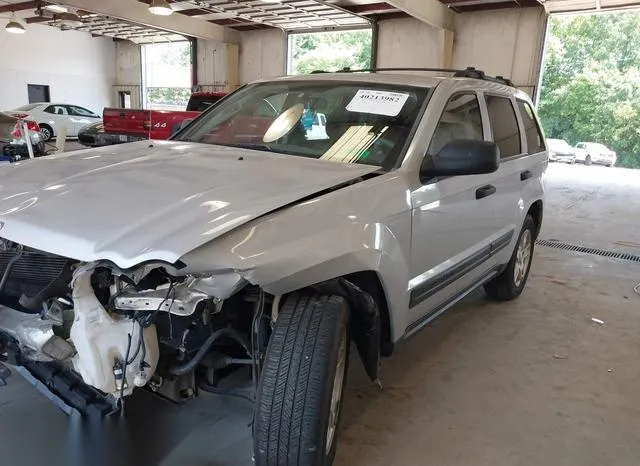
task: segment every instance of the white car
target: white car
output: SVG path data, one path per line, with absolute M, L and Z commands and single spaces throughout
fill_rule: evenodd
M 470 69 L 449 77 L 372 73 L 338 73 L 267 80 L 245 86 L 202 114 L 170 141 L 146 141 L 55 156 L 0 170 L 0 356 L 28 372 L 39 389 L 54 393 L 58 404 L 87 413 L 111 412 L 121 398 L 142 387 L 182 404 L 202 392 L 245 397 L 254 403 L 253 433 L 255 466 L 330 466 L 335 452 L 351 340 L 371 381 L 379 382 L 380 356 L 391 356 L 395 344 L 410 337 L 474 290 L 483 287 L 489 297 L 503 301 L 517 298 L 525 287 L 543 214 L 543 175 L 549 162 L 545 141 L 529 96 L 503 80 Z M 306 109 L 322 114 L 320 137 L 309 139 L 301 118 Z M 259 103 L 266 98 L 275 114 L 261 112 Z M 0 385 L 11 370 L 0 362 Z
M 62 127 L 66 127 L 66 135 L 69 137 L 77 137 L 79 131 L 86 126 L 101 121 L 101 117 L 92 111 L 80 106 L 60 103 L 32 103 L 15 109 L 11 111 L 5 112 L 21 118 L 28 118 L 37 122 L 46 141 L 50 140 L 58 135 Z
M 610 167 L 614 166 L 618 157 L 615 152 L 609 149 L 604 145 L 599 143 L 585 142 L 581 142 L 577 144 L 574 152 L 576 161 L 582 162 L 586 165 L 597 164 L 601 164 Z
M 569 163 L 574 164 L 576 159 L 575 157 L 574 148 L 569 145 L 565 140 L 559 139 L 547 138 L 547 146 L 549 153 L 549 161 L 555 162 L 556 161 L 561 161 Z

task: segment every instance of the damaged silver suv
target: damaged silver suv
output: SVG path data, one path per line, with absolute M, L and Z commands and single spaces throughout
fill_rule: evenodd
M 330 465 L 334 455 L 350 346 L 353 341 L 370 378 L 378 383 L 380 356 L 391 356 L 395 343 L 407 338 L 478 287 L 497 300 L 516 299 L 525 286 L 543 213 L 543 174 L 548 164 L 544 138 L 528 96 L 502 80 L 468 68 L 448 77 L 390 74 L 386 72 L 320 74 L 264 81 L 245 86 L 211 108 L 168 141 L 146 142 L 83 151 L 15 164 L 0 171 L 0 360 L 0 383 L 5 383 L 13 365 L 53 393 L 65 411 L 102 416 L 112 413 L 135 388 L 143 388 L 182 404 L 201 392 L 248 397 L 256 404 L 253 430 L 256 465 Z

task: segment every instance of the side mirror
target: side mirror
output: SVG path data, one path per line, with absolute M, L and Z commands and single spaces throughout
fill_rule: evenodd
M 422 182 L 434 177 L 455 176 L 492 173 L 499 169 L 500 161 L 500 152 L 498 146 L 492 142 L 472 140 L 453 140 L 446 144 L 436 155 L 426 156 L 420 169 L 420 178 Z

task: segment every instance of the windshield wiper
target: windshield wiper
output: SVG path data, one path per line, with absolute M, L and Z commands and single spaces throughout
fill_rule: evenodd
M 300 155 L 294 152 L 290 152 L 280 149 L 276 150 L 269 146 L 265 144 L 254 144 L 250 143 L 236 144 L 230 143 L 228 144 L 218 144 L 220 145 L 228 147 L 244 149 L 262 151 L 280 154 L 289 155 Z

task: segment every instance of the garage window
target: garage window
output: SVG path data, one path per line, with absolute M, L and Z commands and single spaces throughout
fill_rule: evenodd
M 339 31 L 304 33 L 290 33 L 288 37 L 287 66 L 287 73 L 291 75 L 302 75 L 317 71 L 337 71 L 344 68 L 359 69 L 365 69 L 370 67 L 373 35 L 371 29 L 363 29 L 361 30 Z
M 494 141 L 499 147 L 502 159 L 521 154 L 522 152 L 519 127 L 517 121 L 516 114 L 510 98 L 489 95 L 486 98 L 488 113 Z
M 527 143 L 528 151 L 529 154 L 533 154 L 541 152 L 545 150 L 544 139 L 540 128 L 534 116 L 533 110 L 527 102 L 521 100 L 517 100 L 518 107 L 523 120 Z

